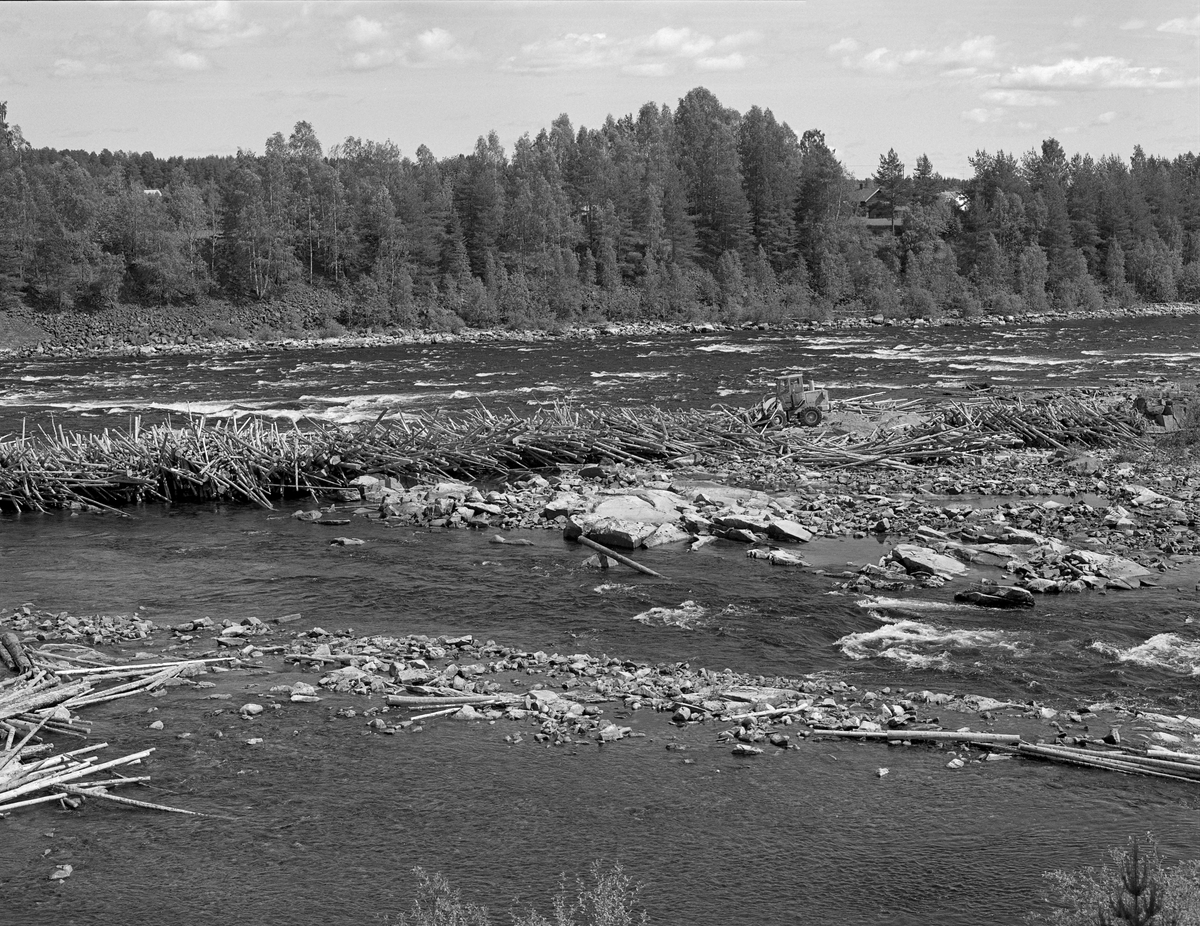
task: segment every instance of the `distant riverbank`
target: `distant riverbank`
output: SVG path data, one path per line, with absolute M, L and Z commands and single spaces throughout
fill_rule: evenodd
M 1044 325 L 1062 321 L 1200 315 L 1200 303 L 1147 304 L 1095 313 L 1049 313 L 1014 316 L 991 315 L 966 318 L 833 317 L 824 319 L 791 319 L 776 323 L 746 322 L 735 325 L 711 321 L 676 323 L 652 322 L 577 324 L 552 330 L 476 329 L 464 327 L 445 331 L 411 328 L 351 330 L 330 322 L 318 328 L 296 324 L 296 316 L 285 306 L 264 307 L 213 303 L 201 308 L 119 306 L 98 313 L 43 313 L 22 307 L 0 314 L 0 355 L 45 356 L 125 356 L 147 354 L 204 354 L 256 349 L 299 349 L 315 347 L 366 347 L 449 342 L 537 342 L 561 339 L 589 339 L 610 336 L 648 336 L 692 331 L 779 330 L 819 331 L 864 328 L 980 327 Z

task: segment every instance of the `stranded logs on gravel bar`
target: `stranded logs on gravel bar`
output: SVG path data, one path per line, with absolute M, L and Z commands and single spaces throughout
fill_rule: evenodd
M 31 511 L 62 506 L 108 508 L 141 501 L 239 500 L 270 508 L 273 499 L 345 488 L 363 474 L 417 481 L 501 479 L 515 472 L 596 463 L 641 465 L 740 464 L 753 457 L 828 470 L 865 466 L 900 468 L 1010 447 L 1062 447 L 1068 444 L 1142 446 L 1134 413 L 1104 400 L 1064 396 L 1032 401 L 989 398 L 932 409 L 919 425 L 897 430 L 879 428 L 865 437 L 759 424 L 753 409 L 664 410 L 656 407 L 580 409 L 561 404 L 525 416 L 482 409 L 460 413 L 422 412 L 357 428 L 340 428 L 313 422 L 287 429 L 252 417 L 213 424 L 201 417 L 144 428 L 136 418 L 128 429 L 82 434 L 53 427 L 0 438 L 0 503 Z

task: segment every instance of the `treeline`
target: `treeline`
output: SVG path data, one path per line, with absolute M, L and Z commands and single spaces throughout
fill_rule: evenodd
M 731 322 L 845 314 L 921 317 L 1089 310 L 1137 301 L 1200 300 L 1200 162 L 1192 152 L 1175 158 L 1068 155 L 1054 138 L 1025 154 L 976 152 L 969 179 L 942 178 L 923 154 L 910 172 L 890 149 L 872 178 L 852 179 L 817 129 L 798 136 L 768 110 L 733 111 L 699 87 L 670 108 L 653 104 L 599 127 L 574 129 L 566 114 L 507 153 L 492 132 L 470 154 L 438 159 L 423 145 L 410 160 L 392 144 L 350 138 L 326 150 L 306 121 L 267 139 L 264 152 L 195 158 L 31 148 L 0 103 L 0 307 L 22 303 L 46 310 L 96 310 L 116 303 L 193 304 L 213 297 L 251 305 L 319 296 L 350 326 L 544 327 L 575 322 L 714 319 Z

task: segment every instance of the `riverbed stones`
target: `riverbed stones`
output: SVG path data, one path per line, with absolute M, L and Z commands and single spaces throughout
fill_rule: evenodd
M 891 558 L 902 565 L 909 574 L 920 575 L 932 575 L 947 579 L 962 575 L 968 568 L 957 559 L 937 553 L 927 548 L 911 544 L 897 544 L 891 554 Z
M 571 515 L 563 534 L 566 539 L 574 539 L 580 536 L 585 536 L 602 545 L 618 549 L 635 550 L 657 530 L 658 523 L 652 523 L 586 515 Z

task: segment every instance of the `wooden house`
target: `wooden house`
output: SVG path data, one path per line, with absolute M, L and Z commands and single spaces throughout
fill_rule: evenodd
M 881 234 L 893 230 L 897 233 L 902 232 L 907 206 L 896 206 L 894 212 L 884 197 L 881 187 L 861 180 L 849 196 L 852 221 L 865 225 L 873 232 Z

